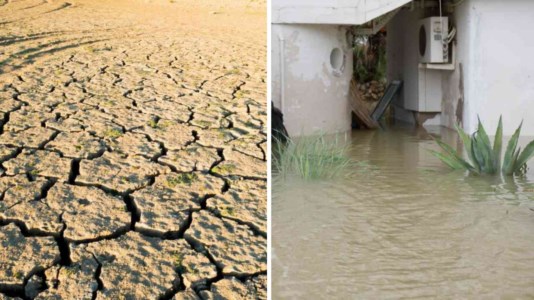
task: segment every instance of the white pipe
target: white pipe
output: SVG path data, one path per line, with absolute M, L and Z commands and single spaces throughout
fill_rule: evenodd
M 284 111 L 285 105 L 285 53 L 284 55 L 285 49 L 285 42 L 284 37 L 280 33 L 278 37 L 279 38 L 280 50 L 280 110 L 284 115 L 285 113 L 285 109 Z

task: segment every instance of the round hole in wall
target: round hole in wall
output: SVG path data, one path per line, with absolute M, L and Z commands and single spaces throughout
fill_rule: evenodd
M 330 57 L 330 62 L 331 66 L 334 71 L 334 73 L 340 73 L 342 72 L 344 68 L 345 60 L 344 55 L 342 50 L 338 48 L 334 48 L 331 52 Z
M 419 33 L 419 47 L 420 55 L 423 56 L 425 55 L 426 49 L 426 42 L 427 44 L 426 37 L 426 32 L 425 27 L 423 24 L 420 28 Z

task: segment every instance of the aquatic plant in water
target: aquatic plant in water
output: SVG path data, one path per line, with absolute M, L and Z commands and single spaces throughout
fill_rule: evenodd
M 337 139 L 331 141 L 327 140 L 323 135 L 312 137 L 301 137 L 295 141 L 288 138 L 286 142 L 276 141 L 273 145 L 272 157 L 273 171 L 282 176 L 291 175 L 296 175 L 306 180 L 327 179 L 331 179 L 344 174 L 352 164 L 352 160 L 345 155 L 349 147 L 341 144 Z
M 517 148 L 520 133 L 522 124 L 518 127 L 512 136 L 508 144 L 505 152 L 504 159 L 501 165 L 502 145 L 502 117 L 501 115 L 492 146 L 489 138 L 479 118 L 478 123 L 477 131 L 470 136 L 466 134 L 457 124 L 456 129 L 463 143 L 469 159 L 465 161 L 462 157 L 461 153 L 457 153 L 452 147 L 441 141 L 436 140 L 439 146 L 443 149 L 445 153 L 441 153 L 436 151 L 431 151 L 434 155 L 447 165 L 453 169 L 463 169 L 475 174 L 503 174 L 507 175 L 520 174 L 526 172 L 526 164 L 534 155 L 534 141 L 531 141 L 522 152 L 521 147 Z

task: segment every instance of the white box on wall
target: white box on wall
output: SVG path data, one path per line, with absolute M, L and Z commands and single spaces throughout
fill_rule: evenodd
M 419 21 L 419 35 L 418 39 L 419 59 L 421 63 L 444 63 L 448 62 L 448 43 L 446 42 L 448 34 L 448 17 L 429 17 Z
M 419 112 L 441 112 L 442 92 L 442 88 L 441 84 L 442 78 L 442 72 L 438 70 L 420 68 L 418 69 L 417 90 L 407 91 L 404 101 L 404 108 L 408 110 Z

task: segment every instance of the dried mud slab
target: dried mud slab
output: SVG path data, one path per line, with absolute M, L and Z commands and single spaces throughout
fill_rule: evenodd
M 204 300 L 217 300 L 224 299 L 247 300 L 252 300 L 267 299 L 267 295 L 266 291 L 267 285 L 267 280 L 266 276 L 262 275 L 250 280 L 248 280 L 244 283 L 234 277 L 226 278 L 212 284 L 210 291 L 201 291 L 200 294 Z
M 81 132 L 87 127 L 82 120 L 77 119 L 74 117 L 63 117 L 61 116 L 52 120 L 48 120 L 46 123 L 46 127 L 65 133 L 74 133 Z
M 122 126 L 127 130 L 130 131 L 137 128 L 156 123 L 156 119 L 154 115 L 143 113 L 133 109 L 119 108 L 120 109 L 115 109 L 111 111 L 115 116 L 114 122 Z
M 61 132 L 56 138 L 45 146 L 45 149 L 55 150 L 61 152 L 65 157 L 81 159 L 84 158 L 92 158 L 100 156 L 106 149 L 105 144 L 101 139 L 93 136 L 86 132 L 79 132 L 69 133 Z
M 190 289 L 185 289 L 187 290 L 179 292 L 170 300 L 201 300 L 194 290 Z
M 11 131 L 22 131 L 34 127 L 39 127 L 43 124 L 48 120 L 55 118 L 55 114 L 46 111 L 23 107 L 22 109 L 12 112 L 9 117 L 9 122 L 4 126 L 4 130 Z
M 107 240 L 73 247 L 73 252 L 80 254 L 73 261 L 74 265 L 84 264 L 79 261 L 90 260 L 93 256 L 102 268 L 98 277 L 102 283 L 102 287 L 98 290 L 96 299 L 156 299 L 167 294 L 179 288 L 180 282 L 179 271 L 183 272 L 184 285 L 189 286 L 202 285 L 208 280 L 216 276 L 215 266 L 211 264 L 207 258 L 191 249 L 184 240 L 163 240 L 156 238 L 146 237 L 134 232 L 129 233 L 112 240 Z M 95 287 L 90 284 L 84 284 L 86 293 Z
M 50 209 L 61 216 L 61 220 L 65 223 L 66 227 L 64 234 L 65 239 L 76 242 L 100 239 L 122 233 L 128 230 L 131 217 L 127 210 L 126 205 L 122 199 L 107 194 L 101 190 L 93 187 L 76 186 L 58 183 L 50 189 L 44 202 L 48 205 Z
M 162 142 L 167 149 L 174 150 L 179 150 L 183 148 L 188 144 L 194 141 L 193 129 L 186 125 L 174 121 L 166 120 L 160 120 L 159 122 L 145 126 L 140 129 L 135 129 L 134 132 L 140 132 L 148 135 L 151 139 L 155 141 Z
M 106 94 L 102 95 L 95 95 L 84 100 L 84 104 L 86 104 L 97 107 L 106 112 L 111 113 L 118 109 L 126 109 L 134 106 L 133 100 L 123 97 L 119 91 L 115 91 L 111 90 L 111 96 Z
M 78 113 L 84 112 L 89 110 L 94 109 L 93 107 L 83 103 L 78 103 L 62 102 L 62 103 L 55 107 L 53 111 L 55 113 L 60 114 L 63 119 L 67 119 L 67 117 L 72 116 Z M 63 128 L 58 128 L 58 130 L 65 131 L 78 131 L 76 130 L 68 130 L 71 128 L 67 127 L 61 127 Z M 52 127 L 51 122 L 47 122 L 47 126 Z M 78 124 L 82 126 L 82 122 L 78 120 Z M 59 120 L 58 123 L 60 123 Z
M 200 109 L 195 110 L 193 118 L 190 122 L 191 124 L 204 129 L 209 129 L 226 128 L 230 126 L 230 121 L 225 117 L 230 116 L 231 112 L 219 106 L 209 106 L 208 108 Z
M 266 271 L 267 265 L 266 241 L 263 237 L 255 235 L 247 226 L 239 224 L 233 221 L 218 218 L 206 211 L 193 212 L 193 221 L 190 227 L 185 233 L 184 237 L 194 245 L 197 250 L 202 251 L 207 251 L 213 258 L 218 267 L 222 269 L 222 273 L 226 275 L 243 276 L 252 275 L 257 273 Z
M 141 105 L 141 110 L 146 114 L 157 115 L 159 118 L 167 120 L 171 122 L 177 122 L 183 123 L 187 122 L 190 118 L 192 113 L 187 107 L 176 103 L 171 101 L 163 100 L 155 101 L 146 102 Z
M 56 299 L 73 299 L 88 300 L 92 299 L 98 288 L 98 282 L 96 278 L 96 274 L 98 267 L 98 263 L 91 254 L 75 249 L 71 249 L 71 258 L 73 262 L 70 266 L 55 266 L 45 271 L 47 289 L 36 296 L 35 300 Z
M 182 150 L 170 150 L 164 155 L 158 158 L 158 162 L 163 163 L 172 167 L 179 172 L 185 172 L 200 171 L 205 172 L 209 171 L 214 164 L 221 159 L 218 154 L 216 149 L 203 147 L 198 145 L 193 144 Z
M 93 160 L 82 160 L 80 163 L 80 173 L 76 178 L 77 183 L 99 186 L 121 193 L 125 193 L 148 186 L 152 177 L 168 171 L 168 169 L 145 158 L 139 156 L 125 157 L 115 153 L 106 152 L 103 156 Z
M 250 134 L 241 137 L 230 142 L 227 144 L 233 149 L 231 150 L 237 151 L 262 160 L 264 159 L 264 153 L 259 145 L 266 141 L 264 136 L 256 134 Z
M 138 211 L 140 215 L 140 219 L 136 224 L 136 230 L 158 236 L 169 235 L 176 235 L 184 229 L 190 216 L 191 211 L 200 209 L 202 200 L 208 196 L 220 193 L 224 185 L 224 181 L 216 177 L 198 172 L 192 173 L 173 173 L 157 177 L 153 185 L 132 194 L 134 200 Z
M 33 233 L 46 234 L 58 236 L 64 226 L 60 219 L 59 215 L 53 211 L 43 202 L 40 199 L 46 187 L 52 184 L 44 179 L 38 178 L 34 181 L 29 181 L 25 175 L 10 177 L 0 177 L 0 194 L 3 194 L 3 198 L 0 202 L 0 220 L 11 222 L 13 221 L 23 225 L 29 232 Z
M 244 134 L 257 134 L 263 129 L 265 129 L 262 122 L 250 116 L 246 115 L 233 115 L 229 117 L 232 121 L 236 130 L 238 130 Z
M 212 81 L 208 81 L 203 87 L 207 94 L 216 97 L 220 99 L 229 100 L 233 100 L 233 94 L 237 88 L 243 84 L 246 75 L 240 70 L 236 68 L 228 71 L 225 75 Z
M 44 146 L 47 142 L 51 140 L 56 131 L 47 128 L 39 127 L 33 127 L 26 130 L 17 132 L 10 132 L 12 131 L 4 132 L 0 137 L 0 145 L 9 145 L 23 147 L 36 148 L 40 148 Z
M 115 139 L 110 140 L 108 143 L 113 152 L 120 154 L 131 155 L 140 155 L 149 158 L 153 158 L 159 155 L 161 151 L 159 144 L 151 141 L 145 136 L 146 135 L 127 132 Z
M 207 200 L 207 208 L 213 211 L 218 215 L 230 219 L 246 224 L 255 230 L 266 236 L 267 232 L 267 187 L 265 182 L 246 180 L 237 180 L 231 182 L 229 190 L 224 194 L 219 194 Z
M 10 92 L 8 96 L 6 92 L 0 92 L 0 112 L 5 113 L 7 113 L 13 111 L 22 107 L 23 103 L 14 99 L 13 100 Z
M 57 178 L 63 181 L 68 181 L 71 167 L 71 160 L 66 158 L 62 158 L 58 153 L 50 151 L 40 150 L 25 150 L 16 157 L 5 162 L 3 164 L 6 169 L 6 174 L 11 175 L 28 174 L 33 177 L 38 176 Z
M 223 176 L 232 176 L 249 177 L 260 178 L 265 179 L 267 174 L 265 167 L 266 162 L 261 160 L 241 153 L 236 151 L 230 150 L 225 150 L 223 153 L 225 159 L 217 165 L 212 169 L 213 172 Z
M 217 148 L 222 148 L 226 147 L 227 143 L 235 139 L 239 136 L 234 130 L 219 128 L 221 129 L 217 129 L 199 130 L 198 135 L 199 138 L 197 142 L 201 146 Z
M 0 254 L 0 289 L 5 290 L 24 290 L 24 280 L 36 273 L 44 270 L 50 267 L 60 260 L 59 249 L 52 237 L 24 237 L 17 226 L 11 224 L 6 226 L 0 227 Z
M 0 162 L 6 161 L 7 160 L 13 157 L 17 152 L 17 148 L 11 147 L 7 147 L 4 146 L 0 147 Z

